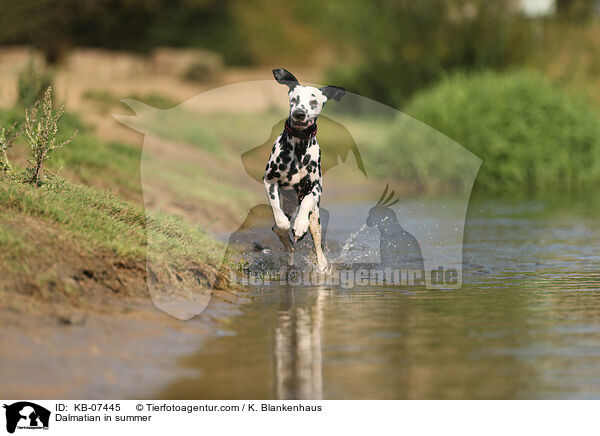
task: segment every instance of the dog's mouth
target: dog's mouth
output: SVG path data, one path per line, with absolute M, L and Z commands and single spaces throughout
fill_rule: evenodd
M 303 129 L 304 129 L 314 124 L 314 120 L 312 119 L 304 121 L 302 121 L 296 120 L 292 118 L 291 123 L 294 128 Z

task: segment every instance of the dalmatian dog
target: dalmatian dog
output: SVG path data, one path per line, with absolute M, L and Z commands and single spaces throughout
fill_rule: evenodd
M 324 272 L 328 265 L 321 246 L 321 226 L 319 214 L 319 207 L 322 190 L 321 153 L 316 137 L 317 129 L 316 121 L 327 101 L 332 99 L 338 101 L 346 94 L 343 88 L 332 86 L 320 88 L 301 86 L 296 78 L 285 69 L 279 68 L 272 71 L 277 82 L 287 86 L 289 90 L 290 113 L 285 123 L 284 131 L 279 135 L 274 144 L 265 171 L 263 181 L 274 217 L 275 223 L 273 230 L 285 247 L 288 259 L 288 264 L 293 265 L 294 243 L 302 239 L 310 228 L 319 270 Z M 291 225 L 290 218 L 282 210 L 280 189 L 295 191 L 298 201 L 298 205 Z

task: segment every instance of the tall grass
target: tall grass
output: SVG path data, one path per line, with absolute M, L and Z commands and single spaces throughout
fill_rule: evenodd
M 488 72 L 477 74 L 456 74 L 449 76 L 433 87 L 416 95 L 405 108 L 406 112 L 448 136 L 484 160 L 476 182 L 478 189 L 494 192 L 569 190 L 600 184 L 600 113 L 584 97 L 567 94 L 542 77 L 532 72 L 519 71 L 507 73 Z M 395 147 L 405 132 L 399 130 L 389 143 L 388 150 Z M 427 143 L 423 142 L 419 158 L 427 160 Z M 428 166 L 422 162 L 421 167 L 430 169 L 436 158 L 430 157 Z M 404 161 L 402 169 L 411 164 Z M 427 185 L 427 177 L 421 181 Z

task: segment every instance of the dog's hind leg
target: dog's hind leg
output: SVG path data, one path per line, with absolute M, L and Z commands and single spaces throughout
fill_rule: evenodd
M 322 250 L 321 231 L 321 227 L 319 209 L 319 204 L 313 210 L 310 216 L 309 221 L 309 229 L 313 239 L 314 247 L 317 259 L 319 271 L 324 272 L 327 268 L 327 261 L 324 255 Z
M 293 252 L 294 250 L 289 233 L 290 226 L 290 222 L 288 218 L 282 210 L 279 189 L 276 183 L 269 183 L 264 180 L 263 182 L 266 190 L 268 199 L 275 219 L 275 225 L 272 229 L 284 246 L 286 252 L 288 265 L 293 265 Z

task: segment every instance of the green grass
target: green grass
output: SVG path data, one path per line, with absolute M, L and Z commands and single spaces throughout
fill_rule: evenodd
M 477 188 L 487 192 L 510 192 L 564 190 L 595 186 L 600 182 L 600 116 L 598 111 L 582 97 L 566 93 L 537 74 L 525 71 L 504 73 L 488 72 L 477 74 L 457 74 L 449 76 L 429 90 L 417 94 L 405 108 L 406 112 L 448 136 L 484 160 L 476 182 Z M 411 168 L 424 184 L 430 183 L 426 176 L 444 168 L 434 157 L 428 155 L 427 141 L 422 140 L 419 169 Z M 388 144 L 388 150 L 393 151 L 405 138 L 406 130 L 398 130 Z M 404 171 L 412 164 L 393 161 L 390 166 Z
M 211 113 L 201 114 L 179 107 L 169 110 L 156 112 L 143 122 L 143 126 L 153 134 L 164 139 L 187 143 L 221 157 L 232 151 L 246 151 L 249 147 L 261 145 L 258 140 L 253 143 L 251 138 L 261 136 L 256 134 L 272 126 L 265 126 L 265 117 L 276 119 L 271 112 L 263 113 L 259 112 L 246 114 L 226 113 Z M 282 118 L 286 115 L 282 114 Z
M 100 181 L 116 188 L 118 192 L 135 193 L 141 193 L 140 174 L 140 166 L 141 148 L 117 141 L 103 142 L 91 135 L 83 133 L 63 150 L 51 157 L 48 163 L 48 167 L 56 170 L 68 169 L 78 177 L 84 184 L 93 184 Z
M 152 240 L 151 250 L 148 254 L 151 260 L 184 266 L 187 262 L 205 262 L 216 264 L 220 261 L 218 257 L 218 245 L 207 235 L 174 217 L 158 214 L 151 214 L 148 218 L 142 208 L 120 200 L 109 192 L 76 184 L 56 177 L 36 188 L 10 176 L 4 176 L 0 181 L 0 206 L 6 218 L 23 216 L 36 218 L 60 227 L 63 232 L 80 246 L 90 251 L 100 248 L 108 249 L 118 256 L 140 260 L 145 259 L 148 239 Z M 0 244 L 16 246 L 23 250 L 27 249 L 27 242 L 0 231 Z
M 139 94 L 135 93 L 124 96 L 118 97 L 108 91 L 102 90 L 89 90 L 83 93 L 82 97 L 87 100 L 92 101 L 96 104 L 101 111 L 107 113 L 114 107 L 120 104 L 120 100 L 124 98 L 137 100 L 154 107 L 161 109 L 168 109 L 176 106 L 179 102 L 169 97 L 157 93 Z
M 51 156 L 46 163 L 47 168 L 59 173 L 63 170 L 67 170 L 80 181 L 86 184 L 107 186 L 128 197 L 137 196 L 141 193 L 140 174 L 140 165 L 141 149 L 136 146 L 116 141 L 101 141 L 95 136 L 92 128 L 84 124 L 76 114 L 65 113 L 59 124 L 58 140 L 65 140 L 75 129 L 80 132 L 72 142 Z M 0 125 L 4 126 L 11 125 L 13 121 L 22 122 L 24 111 L 21 107 L 5 111 L 0 111 Z M 24 156 L 29 153 L 29 147 L 23 135 L 13 147 L 17 155 Z
M 184 204 L 188 203 L 209 205 L 213 208 L 227 213 L 231 212 L 237 215 L 246 212 L 253 205 L 263 199 L 263 196 L 257 198 L 253 192 L 242 186 L 236 186 L 228 184 L 209 174 L 203 168 L 182 162 L 170 164 L 169 171 L 161 170 L 160 161 L 154 159 L 146 162 L 146 171 L 150 172 L 161 185 L 168 188 L 172 197 L 179 203 Z
M 7 258 L 18 259 L 33 253 L 32 247 L 27 242 L 26 238 L 21 234 L 15 233 L 13 229 L 5 225 L 6 216 L 1 216 L 0 223 L 0 248 L 1 256 L 5 261 Z
M 50 157 L 47 163 L 48 173 L 61 175 L 77 182 L 110 190 L 125 199 L 141 202 L 143 189 L 140 171 L 140 162 L 142 155 L 141 147 L 116 141 L 101 141 L 94 135 L 94 131 L 73 114 L 65 114 L 65 120 L 61 123 L 59 137 L 63 137 L 75 129 L 79 129 L 80 133 L 74 141 Z M 144 165 L 147 173 L 153 174 L 151 184 L 157 184 L 180 204 L 209 205 L 216 206 L 225 213 L 237 215 L 252 205 L 251 201 L 257 200 L 241 187 L 226 183 L 213 175 L 210 168 L 189 164 L 175 158 L 165 166 L 164 156 L 158 157 L 147 151 L 144 155 Z M 7 125 L 12 120 L 21 120 L 21 110 L 0 112 L 0 125 Z M 21 157 L 16 164 L 21 164 L 29 150 L 24 138 L 22 137 L 13 149 Z M 260 161 L 260 165 L 264 170 L 264 162 Z

